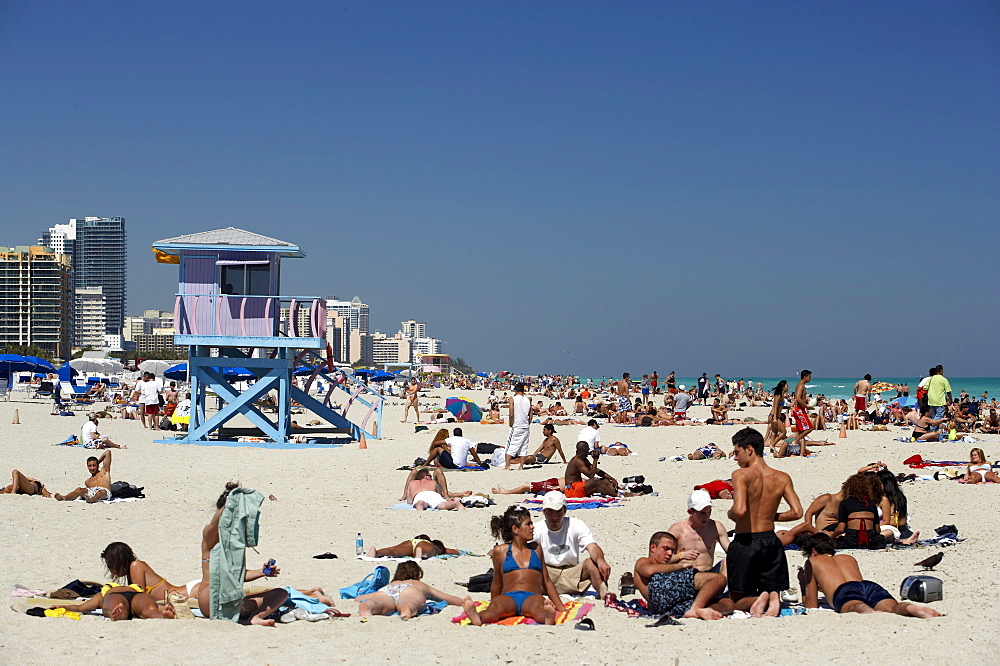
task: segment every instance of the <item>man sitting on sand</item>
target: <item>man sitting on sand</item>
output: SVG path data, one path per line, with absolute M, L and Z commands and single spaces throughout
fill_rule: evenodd
M 882 586 L 863 578 L 856 560 L 852 555 L 836 554 L 833 538 L 823 532 L 815 534 L 801 534 L 795 542 L 807 559 L 804 569 L 800 572 L 800 582 L 804 589 L 804 605 L 808 608 L 818 608 L 818 594 L 821 589 L 831 606 L 839 613 L 859 613 L 886 612 L 922 618 L 939 617 L 941 613 L 930 607 L 907 602 L 897 602 Z
M 81 430 L 81 443 L 85 448 L 96 449 L 118 448 L 123 449 L 128 447 L 118 445 L 105 436 L 101 436 L 98 430 L 98 418 L 97 414 L 91 414 Z
M 50 492 L 46 489 L 44 484 L 38 480 L 27 476 L 16 469 L 12 471 L 12 483 L 0 490 L 0 494 L 8 494 L 39 495 L 45 497 L 51 497 Z
M 599 450 L 591 452 L 588 442 L 577 442 L 576 455 L 569 461 L 565 476 L 566 496 L 572 498 L 590 497 L 598 494 L 613 497 L 618 496 L 618 482 L 604 471 L 598 468 L 597 464 L 600 454 Z M 584 481 L 583 476 L 589 477 Z
M 674 562 L 674 555 L 677 548 L 677 540 L 671 533 L 659 531 L 652 535 L 649 542 L 648 556 L 640 558 L 635 562 L 633 576 L 636 588 L 647 602 L 650 613 L 708 620 L 717 620 L 733 612 L 735 606 L 731 600 L 723 598 L 713 604 L 712 600 L 719 596 L 726 586 L 726 577 L 719 573 L 701 572 L 694 568 L 694 559 L 682 559 Z
M 543 428 L 543 434 L 545 438 L 539 447 L 530 458 L 532 459 L 531 463 L 543 464 L 551 462 L 557 452 L 563 463 L 568 463 L 562 449 L 560 440 L 555 435 L 556 431 L 553 425 L 547 423 Z
M 429 468 L 421 468 L 407 484 L 405 501 L 419 511 L 428 509 L 449 510 L 464 510 L 465 508 L 458 499 L 446 498 L 441 493 L 442 487 L 438 480 L 433 477 Z M 464 494 L 471 495 L 471 491 Z
M 715 562 L 716 543 L 722 546 L 723 551 L 728 551 L 729 539 L 724 526 L 711 518 L 713 506 L 710 494 L 705 490 L 693 490 L 687 501 L 688 518 L 671 526 L 668 531 L 676 537 L 678 551 L 672 561 L 677 562 L 685 559 L 693 560 L 693 568 L 699 571 L 708 571 L 726 574 L 725 559 Z
M 542 504 L 543 521 L 535 523 L 534 540 L 540 544 L 548 576 L 560 594 L 582 594 L 592 586 L 603 599 L 611 569 L 605 559 L 603 550 L 597 543 L 590 529 L 581 519 L 567 516 L 565 495 L 558 491 L 550 491 L 544 496 Z
M 107 450 L 98 458 L 90 456 L 87 460 L 87 466 L 91 475 L 85 482 L 85 486 L 78 488 L 66 495 L 54 494 L 55 498 L 60 501 L 71 501 L 83 496 L 87 503 L 94 503 L 99 501 L 111 499 L 111 493 L 110 489 L 111 483 L 110 470 L 112 459 L 111 451 Z

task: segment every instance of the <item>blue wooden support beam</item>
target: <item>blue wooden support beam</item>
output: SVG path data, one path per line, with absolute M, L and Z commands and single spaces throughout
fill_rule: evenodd
M 219 372 L 208 366 L 196 366 L 196 371 L 207 384 L 211 385 L 216 392 L 226 403 L 213 417 L 202 423 L 194 424 L 187 437 L 189 441 L 207 441 L 208 435 L 236 416 L 241 415 L 245 416 L 275 442 L 284 442 L 288 434 L 288 428 L 281 429 L 280 417 L 277 425 L 268 419 L 253 405 L 253 401 L 273 388 L 280 388 L 283 377 L 287 381 L 287 372 L 277 368 L 270 371 L 244 392 L 239 392 L 226 381 Z

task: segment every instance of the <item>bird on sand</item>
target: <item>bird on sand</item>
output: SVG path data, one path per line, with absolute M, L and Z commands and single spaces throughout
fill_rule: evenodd
M 939 552 L 913 565 L 923 567 L 925 571 L 930 571 L 942 561 L 944 553 L 943 552 Z

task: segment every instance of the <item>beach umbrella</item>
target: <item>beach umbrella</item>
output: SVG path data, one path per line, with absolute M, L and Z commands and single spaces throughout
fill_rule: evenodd
M 468 422 L 480 422 L 483 415 L 482 410 L 475 403 L 464 397 L 452 397 L 446 399 L 446 404 L 445 408 L 459 419 Z
M 917 405 L 917 401 L 915 397 L 910 397 L 900 397 L 890 401 L 890 404 L 897 404 L 901 407 L 914 407 Z
M 0 354 L 0 375 L 9 377 L 14 372 L 18 372 L 27 370 L 31 370 L 35 367 L 33 363 L 29 361 L 23 356 L 15 354 Z
M 171 366 L 162 372 L 162 377 L 171 380 L 179 380 L 183 381 L 187 380 L 188 374 L 188 367 L 187 363 L 182 363 Z
M 374 382 L 382 382 L 390 380 L 394 380 L 398 378 L 397 376 L 391 373 L 386 372 L 382 371 L 376 371 L 369 377 L 369 381 Z
M 26 360 L 35 364 L 35 370 L 38 372 L 55 372 L 56 370 L 54 366 L 48 361 L 39 357 L 29 356 L 25 356 Z
M 93 373 L 116 374 L 123 370 L 123 366 L 120 362 L 105 358 L 79 358 L 70 360 L 69 364 L 72 368 L 82 373 Z
M 484 378 L 488 378 L 489 377 L 488 373 L 483 372 L 480 372 L 476 373 L 476 376 Z
M 138 370 L 142 372 L 150 372 L 157 376 L 163 376 L 163 373 L 174 365 L 170 362 L 161 360 L 147 360 L 142 362 L 138 366 Z
M 60 381 L 70 382 L 74 376 L 79 374 L 77 371 L 67 364 L 62 365 L 57 372 Z
M 881 381 L 876 383 L 871 387 L 871 391 L 875 393 L 881 393 L 894 390 L 896 386 L 888 382 Z
M 213 370 L 220 371 L 226 381 L 237 381 L 256 378 L 258 376 L 244 368 L 238 367 L 234 368 L 230 367 L 224 368 L 214 367 Z M 188 363 L 182 363 L 172 366 L 163 372 L 163 377 L 172 380 L 186 380 L 188 377 Z
M 293 375 L 298 376 L 306 376 L 310 375 L 314 372 L 315 368 L 314 366 L 304 365 L 297 368 L 293 371 Z M 324 365 L 323 370 L 327 369 Z

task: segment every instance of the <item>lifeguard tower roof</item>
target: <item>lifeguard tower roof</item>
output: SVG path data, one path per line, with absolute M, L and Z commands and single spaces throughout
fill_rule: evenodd
M 240 251 L 256 251 L 273 252 L 283 257 L 304 257 L 305 253 L 295 244 L 233 227 L 187 234 L 154 242 L 153 247 L 161 253 L 176 256 L 183 250 L 195 250 L 207 246 L 224 247 L 229 250 Z

